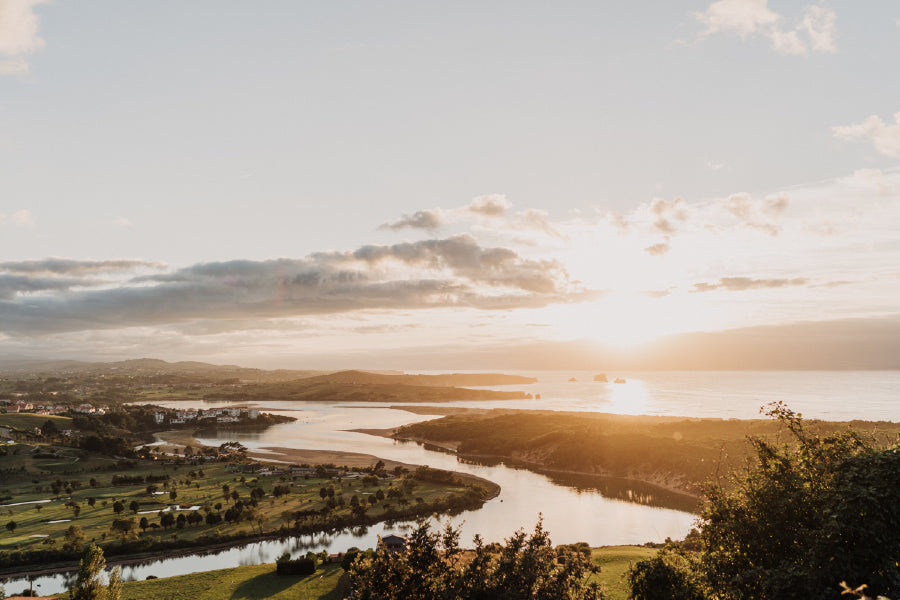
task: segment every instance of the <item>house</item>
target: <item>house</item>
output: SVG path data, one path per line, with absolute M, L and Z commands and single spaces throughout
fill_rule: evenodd
M 392 534 L 381 538 L 380 537 L 382 543 L 389 552 L 398 552 L 405 551 L 407 546 L 407 540 L 405 537 Z

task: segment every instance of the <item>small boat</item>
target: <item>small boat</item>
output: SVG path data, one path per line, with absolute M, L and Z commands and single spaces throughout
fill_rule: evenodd
M 614 383 L 619 384 L 625 384 L 626 382 L 627 381 L 623 378 L 619 377 L 614 380 Z

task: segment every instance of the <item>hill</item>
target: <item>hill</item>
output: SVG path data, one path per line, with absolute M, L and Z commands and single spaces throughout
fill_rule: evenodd
M 495 373 L 481 373 L 471 374 L 461 373 L 432 375 L 410 374 L 387 374 L 369 371 L 353 370 L 342 371 L 305 378 L 305 382 L 312 384 L 330 383 L 335 384 L 390 385 L 407 385 L 433 387 L 512 385 L 525 385 L 537 382 L 536 378 Z

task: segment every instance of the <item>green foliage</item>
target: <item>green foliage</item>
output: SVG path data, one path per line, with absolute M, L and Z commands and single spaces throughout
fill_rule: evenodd
M 743 474 L 736 474 L 733 488 L 711 483 L 706 489 L 700 519 L 699 549 L 688 565 L 674 561 L 673 554 L 662 554 L 654 561 L 639 563 L 631 572 L 635 598 L 675 597 L 686 583 L 703 588 L 707 596 L 723 600 L 840 598 L 842 580 L 854 585 L 867 584 L 874 594 L 898 596 L 900 587 L 900 491 L 900 445 L 878 448 L 851 431 L 824 435 L 810 432 L 800 417 L 779 403 L 771 407 L 767 414 L 776 418 L 791 436 L 792 444 L 778 444 L 762 439 L 751 439 L 756 463 Z
M 448 525 L 442 532 L 431 532 L 427 524 L 421 524 L 409 535 L 406 551 L 392 552 L 381 544 L 374 555 L 356 559 L 348 566 L 355 597 L 364 600 L 403 598 L 418 600 L 450 598 L 462 600 L 491 599 L 503 600 L 600 599 L 602 595 L 597 585 L 586 583 L 586 576 L 594 570 L 590 557 L 571 547 L 553 548 L 547 533 L 539 522 L 530 536 L 520 530 L 502 544 L 485 545 L 476 535 L 474 550 L 469 557 L 459 546 L 459 530 Z
M 281 576 L 294 575 L 310 575 L 316 572 L 317 562 L 315 558 L 309 556 L 292 559 L 285 553 L 276 563 L 276 574 Z
M 655 600 L 661 598 L 665 598 L 669 600 L 702 600 L 706 597 L 703 591 L 703 587 L 692 568 L 688 558 L 677 553 L 662 551 L 656 556 L 636 563 L 629 571 L 627 575 L 631 589 L 630 597 L 634 600 Z
M 80 562 L 74 586 L 69 590 L 70 600 L 119 600 L 121 594 L 122 584 L 118 567 L 110 575 L 108 586 L 102 583 L 102 574 L 106 564 L 102 549 L 92 543 L 86 551 Z

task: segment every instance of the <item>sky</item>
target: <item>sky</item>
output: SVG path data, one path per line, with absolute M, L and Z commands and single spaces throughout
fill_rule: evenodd
M 0 0 L 0 357 L 114 360 L 147 356 L 271 367 L 482 368 L 543 365 L 554 369 L 577 356 L 597 366 L 666 339 L 725 340 L 700 345 L 714 354 L 757 332 L 770 343 L 756 352 L 771 355 L 788 333 L 815 330 L 796 351 L 829 350 L 818 367 L 884 365 L 900 365 L 900 345 L 882 339 L 900 320 L 900 79 L 894 75 L 900 50 L 900 5 L 892 2 L 737 0 L 666 2 L 329 2 Z M 763 365 L 775 368 L 794 364 L 782 357 Z

